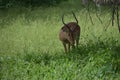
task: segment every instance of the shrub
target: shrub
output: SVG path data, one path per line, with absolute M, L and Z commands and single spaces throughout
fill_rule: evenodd
M 44 6 L 42 5 L 47 6 L 54 6 L 64 1 L 68 1 L 66 0 L 0 0 L 0 8 L 13 7 L 17 5 L 26 6 L 26 7 L 29 6 Z

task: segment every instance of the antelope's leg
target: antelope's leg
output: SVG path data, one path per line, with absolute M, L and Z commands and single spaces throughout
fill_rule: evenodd
M 63 43 L 64 49 L 65 49 L 65 53 L 67 53 L 66 43 Z
M 78 48 L 79 41 L 79 37 L 77 37 L 76 42 L 76 47 Z
M 76 46 L 78 49 L 79 40 L 76 40 Z
M 74 46 L 73 44 L 72 49 L 75 49 L 75 45 Z
M 68 52 L 70 52 L 70 43 L 68 43 Z

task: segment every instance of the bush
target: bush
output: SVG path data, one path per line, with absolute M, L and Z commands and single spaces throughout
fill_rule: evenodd
M 5 7 L 3 8 L 8 7 L 13 7 L 17 5 L 26 6 L 26 7 L 29 6 L 44 6 L 42 5 L 47 6 L 54 6 L 64 1 L 68 1 L 66 0 L 0 0 L 0 8 L 1 8 Z

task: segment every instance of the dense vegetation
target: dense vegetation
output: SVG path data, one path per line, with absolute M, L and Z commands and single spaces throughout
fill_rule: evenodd
M 92 7 L 91 9 L 92 10 L 91 14 L 94 24 L 95 25 L 92 25 L 87 12 L 86 9 L 79 5 L 81 4 L 79 0 L 73 1 L 75 0 L 70 0 L 69 2 L 65 2 L 55 7 L 43 8 L 45 7 L 36 7 L 32 8 L 28 7 L 21 7 L 5 9 L 0 10 L 0 79 L 3 80 L 120 80 L 120 53 L 119 55 L 120 49 L 120 35 L 117 28 L 115 23 L 114 27 L 110 25 L 109 25 L 106 30 L 106 26 L 107 24 L 108 26 L 111 15 L 109 10 L 105 8 L 103 12 L 99 13 L 101 18 L 103 22 L 103 24 L 102 25 L 96 16 L 96 15 Z M 80 40 L 79 49 L 75 49 L 71 51 L 72 52 L 66 54 L 64 53 L 64 49 L 62 44 L 59 40 L 58 36 L 60 28 L 63 26 L 61 19 L 62 14 L 65 14 L 65 22 L 74 21 L 74 19 L 70 11 L 74 11 L 78 19 L 79 23 L 81 27 L 81 35 Z
M 8 7 L 7 8 L 9 7 L 22 6 L 26 7 L 31 6 L 44 6 L 42 5 L 47 6 L 53 6 L 58 4 L 64 1 L 68 1 L 66 0 L 0 0 L 0 7 L 4 8 Z

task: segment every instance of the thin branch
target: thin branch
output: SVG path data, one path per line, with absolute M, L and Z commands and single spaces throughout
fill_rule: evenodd
M 96 15 L 98 19 L 101 23 L 102 25 L 103 23 L 100 17 L 99 17 L 97 12 L 96 11 Z
M 117 21 L 119 33 L 120 33 L 120 29 L 119 20 L 119 13 L 118 9 L 119 11 L 118 6 L 117 4 L 116 9 L 117 13 L 116 11 L 117 15 L 116 14 L 117 18 Z
M 113 7 L 112 14 L 112 26 L 114 26 L 114 17 L 116 8 L 115 10 L 115 4 L 113 4 L 113 5 L 112 9 Z
M 109 21 L 108 25 L 106 26 L 105 27 L 105 31 L 106 31 L 110 24 L 112 20 L 112 17 Z
M 95 6 L 96 11 L 96 15 L 98 19 L 101 23 L 102 25 L 103 23 L 99 16 L 98 15 L 97 10 L 97 6 Z
M 92 24 L 93 26 L 94 24 L 92 18 L 90 14 L 90 8 L 89 10 L 90 6 L 90 0 L 89 0 L 88 5 L 87 9 L 86 7 L 90 20 Z

